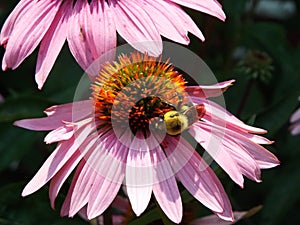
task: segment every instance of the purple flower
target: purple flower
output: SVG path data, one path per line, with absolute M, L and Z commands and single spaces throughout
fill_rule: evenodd
M 33 193 L 50 181 L 49 194 L 52 206 L 63 184 L 70 175 L 75 170 L 72 182 L 62 208 L 61 215 L 73 216 L 87 205 L 87 215 L 90 219 L 102 214 L 113 201 L 123 184 L 134 212 L 137 216 L 144 212 L 149 203 L 152 193 L 165 214 L 177 224 L 182 220 L 182 203 L 176 179 L 199 201 L 214 212 L 218 217 L 229 221 L 233 220 L 231 205 L 221 183 L 210 167 L 201 157 L 186 135 L 190 134 L 213 158 L 229 175 L 238 185 L 243 186 L 243 175 L 260 182 L 260 169 L 273 167 L 279 164 L 277 158 L 259 144 L 271 144 L 272 142 L 258 135 L 267 131 L 246 125 L 220 106 L 207 99 L 222 94 L 234 81 L 229 81 L 210 86 L 186 86 L 185 80 L 170 64 L 159 61 L 153 57 L 134 53 L 128 57 L 124 55 L 119 57 L 119 61 L 104 66 L 92 87 L 93 91 L 92 98 L 88 100 L 50 107 L 45 111 L 47 117 L 16 121 L 14 125 L 33 130 L 52 130 L 45 138 L 46 143 L 58 143 L 57 147 L 23 191 L 23 196 Z
M 49 74 L 66 40 L 73 55 L 80 66 L 85 70 L 98 58 L 116 47 L 117 41 L 117 32 L 131 45 L 138 50 L 156 56 L 162 53 L 162 42 L 161 35 L 182 44 L 189 44 L 188 31 L 204 41 L 203 35 L 191 18 L 178 6 L 181 5 L 209 14 L 223 20 L 226 18 L 220 4 L 215 0 L 111 0 L 107 1 L 103 0 L 21 0 L 5 22 L 0 35 L 0 44 L 5 46 L 6 50 L 2 65 L 3 70 L 10 68 L 14 69 L 40 45 L 38 54 L 36 70 L 36 81 L 40 90 Z M 111 59 L 114 55 L 113 50 L 107 59 Z

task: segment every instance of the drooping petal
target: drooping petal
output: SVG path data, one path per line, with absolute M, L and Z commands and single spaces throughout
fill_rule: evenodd
M 61 141 L 70 139 L 73 135 L 77 127 L 77 125 L 75 124 L 65 124 L 65 125 L 58 128 L 52 131 L 45 137 L 44 141 L 48 144 Z
M 180 140 L 176 139 L 173 137 L 167 137 L 163 144 L 165 150 L 168 158 L 172 167 L 174 171 L 179 171 L 175 174 L 181 182 L 187 189 L 196 199 L 216 213 L 218 216 L 222 216 L 222 218 L 227 220 L 232 221 L 232 213 L 230 203 L 228 198 L 220 182 L 216 176 L 210 168 L 192 147 L 191 145 L 180 136 Z
M 51 69 L 53 66 L 63 46 L 67 36 L 68 20 L 71 14 L 72 10 L 72 1 L 64 1 L 58 11 L 51 25 L 42 40 L 40 46 L 37 61 L 36 71 L 35 78 L 39 89 L 41 89 L 49 74 Z
M 250 133 L 246 132 L 248 131 L 242 130 L 240 128 L 232 126 L 227 127 L 232 131 L 233 131 L 240 134 L 250 140 L 258 144 L 264 144 L 269 145 L 274 143 L 274 141 L 272 141 L 262 136 Z
M 209 100 L 192 96 L 189 96 L 194 103 L 199 104 L 203 104 L 205 107 L 206 112 L 203 118 L 205 120 L 207 120 L 215 124 L 217 124 L 224 127 L 230 127 L 251 133 L 263 134 L 267 132 L 267 131 L 263 129 L 250 126 L 246 124 L 237 118 L 235 116 L 219 105 Z
M 225 91 L 232 85 L 235 80 L 228 80 L 230 81 L 221 82 L 213 85 L 209 85 L 205 86 L 206 85 L 198 86 L 187 86 L 185 90 L 189 96 L 195 96 L 201 98 L 207 98 L 220 96 Z
M 158 148 L 151 150 L 151 157 L 154 168 L 154 177 L 153 192 L 156 199 L 162 209 L 169 219 L 176 223 L 180 223 L 182 216 L 183 211 L 181 198 L 173 172 L 168 160 L 164 154 L 162 149 Z
M 216 17 L 223 21 L 224 21 L 226 17 L 224 11 L 223 13 L 222 6 L 215 0 L 169 0 L 171 1 L 184 6 L 197 10 Z
M 82 119 L 92 112 L 92 100 L 86 100 L 82 101 L 65 104 L 53 106 L 49 108 L 44 111 L 48 117 L 44 118 L 39 118 L 19 120 L 14 122 L 14 125 L 31 130 L 43 131 L 48 130 L 53 130 L 65 124 L 63 121 L 71 122 L 76 121 Z
M 70 207 L 68 215 L 69 217 L 73 217 L 77 212 L 88 203 L 89 197 L 90 196 L 93 185 L 97 183 L 98 181 L 102 179 L 102 177 L 99 177 L 97 173 L 89 164 L 85 162 L 85 164 L 80 173 L 77 180 L 73 190 L 72 190 L 70 201 Z
M 150 151 L 148 146 L 143 139 L 142 135 L 138 131 L 133 140 L 128 153 L 126 167 L 126 172 L 125 177 L 126 175 L 125 183 L 128 196 L 134 212 L 138 217 L 146 208 L 150 200 L 152 191 L 153 183 L 153 168 L 150 156 Z
M 62 216 L 66 216 L 70 214 L 71 200 L 72 194 L 74 190 L 74 188 L 78 180 L 80 174 L 86 162 L 84 161 L 86 160 L 81 160 L 75 172 L 70 186 L 66 197 L 62 206 L 60 215 Z
M 263 147 L 258 144 L 253 142 L 243 135 L 233 131 L 229 130 L 228 133 L 228 137 L 232 138 L 237 143 L 253 157 L 261 169 L 265 169 L 274 167 L 279 165 L 281 163 L 280 162 L 275 155 Z
M 101 153 L 100 151 L 101 156 L 99 158 L 101 161 L 96 162 L 95 157 L 91 158 L 93 162 L 89 162 L 94 168 L 102 178 L 97 181 L 93 186 L 89 200 L 87 213 L 89 219 L 93 218 L 102 214 L 113 201 L 117 194 L 119 190 L 124 179 L 125 173 L 126 157 L 127 159 L 128 148 L 119 141 L 117 139 L 113 133 L 112 135 L 115 142 L 111 148 L 105 148 Z
M 255 181 L 260 182 L 260 169 L 254 158 L 243 147 L 236 140 L 232 140 L 231 137 L 235 133 L 230 133 L 230 136 L 228 130 L 223 128 L 207 124 L 200 121 L 200 122 L 194 124 L 189 131 L 194 137 L 203 147 L 210 155 L 225 171 L 237 184 L 243 187 L 243 181 L 242 174 Z
M 16 24 L 18 24 L 18 22 L 26 13 L 35 3 L 36 5 L 37 0 L 23 0 L 22 2 L 21 0 L 10 14 L 6 20 L 1 30 L 0 37 L 0 45 L 6 45 L 7 42 Z
M 69 216 L 74 216 L 85 204 L 89 202 L 90 196 L 92 194 L 93 186 L 96 185 L 100 185 L 103 183 L 103 179 L 104 175 L 100 173 L 101 171 L 98 167 L 103 165 L 104 153 L 103 155 L 105 149 L 111 149 L 115 143 L 113 134 L 112 136 L 112 131 L 109 131 L 97 139 L 96 148 L 92 150 L 90 155 L 85 156 L 85 160 L 86 162 L 80 174 L 76 183 L 72 194 L 70 207 Z M 99 189 L 99 186 L 96 187 Z
M 87 32 L 89 37 L 88 40 L 89 44 L 91 47 L 93 56 L 96 61 L 90 69 L 87 72 L 92 75 L 98 75 L 99 69 L 104 62 L 111 61 L 115 58 L 115 50 L 117 42 L 116 26 L 113 17 L 112 10 L 108 6 L 106 1 L 93 0 L 90 5 L 91 11 L 91 18 L 89 18 L 90 24 L 87 28 Z M 97 27 L 97 29 L 94 28 Z
M 252 142 L 245 138 L 241 137 L 239 137 L 244 147 L 256 161 L 261 169 L 266 169 L 275 167 L 279 165 L 281 163 L 280 162 L 275 155 L 266 149 L 261 146 L 257 144 L 253 144 Z
M 162 41 L 160 35 L 151 18 L 143 9 L 143 3 L 139 1 L 135 0 L 130 1 L 118 0 L 119 1 L 113 0 L 110 5 L 110 7 L 115 15 L 115 21 L 117 30 L 120 35 L 131 45 L 136 49 L 142 52 L 147 52 L 151 55 L 156 56 L 160 55 L 162 51 Z
M 90 135 L 83 144 L 71 157 L 59 171 L 51 180 L 49 191 L 49 196 L 52 208 L 54 208 L 54 206 L 55 200 L 63 184 L 70 175 L 76 166 L 85 155 L 88 154 L 88 151 L 95 148 L 96 141 L 98 136 L 97 133 L 93 133 L 95 134 Z
M 83 156 L 79 150 L 77 150 L 64 165 L 59 171 L 59 172 L 55 174 L 51 180 L 50 185 L 49 191 L 49 195 L 50 203 L 52 208 L 55 209 L 55 200 L 63 184 L 68 177 L 71 173 L 77 164 L 79 163 Z
M 195 125 L 191 126 L 189 130 L 189 132 L 195 139 L 209 154 L 226 172 L 234 182 L 238 184 L 241 187 L 243 187 L 244 179 L 241 172 L 238 167 L 238 166 L 234 160 L 231 155 L 226 152 L 223 145 L 222 140 L 224 138 L 225 132 L 214 129 L 208 130 L 202 129 L 195 124 Z
M 175 4 L 171 2 L 155 0 L 146 0 L 145 3 L 144 8 L 145 6 L 145 11 L 149 14 L 154 22 L 156 27 L 160 34 L 166 37 L 179 43 L 185 44 L 189 44 L 189 39 L 187 35 L 187 27 L 182 26 L 181 21 L 177 16 L 173 15 L 178 12 L 176 11 L 181 9 Z
M 180 22 L 181 26 L 185 27 L 186 30 L 194 35 L 200 39 L 200 40 L 205 41 L 205 39 L 201 31 L 200 30 L 189 15 L 184 11 L 180 8 L 179 7 L 177 8 L 173 8 L 173 12 L 175 17 L 179 17 L 178 18 Z
M 18 19 L 18 23 L 14 27 L 6 47 L 6 50 L 3 61 L 3 69 L 11 68 L 14 69 L 19 66 L 24 59 L 33 52 L 42 39 L 49 28 L 61 4 L 61 0 L 46 0 L 42 1 L 38 1 L 28 9 L 28 11 L 24 14 L 22 18 Z
M 93 124 L 89 122 L 76 132 L 76 138 L 73 137 L 67 141 L 63 141 L 59 143 L 56 149 L 48 158 L 36 174 L 28 184 L 27 184 L 22 193 L 22 197 L 28 195 L 34 192 L 40 188 L 50 180 L 64 165 L 71 157 L 74 153 L 80 146 L 93 129 Z
M 116 30 L 113 18 L 112 17 L 111 11 L 105 1 L 101 1 L 93 0 L 90 6 L 86 0 L 78 0 L 75 5 L 68 32 L 68 37 L 67 37 L 70 50 L 78 63 L 84 70 L 88 69 L 87 73 L 92 76 L 96 76 L 100 66 L 105 60 L 110 60 L 114 58 L 114 51 L 110 51 L 116 47 Z M 100 58 L 104 53 L 110 52 L 103 57 L 105 58 Z M 92 69 L 88 67 L 92 65 Z M 96 66 L 91 64 L 96 63 Z
M 91 65 L 94 60 L 93 57 L 90 46 L 88 45 L 86 29 L 87 29 L 88 18 L 87 18 L 90 13 L 90 9 L 87 1 L 82 0 L 78 0 L 75 4 L 73 11 L 72 17 L 70 18 L 67 38 L 69 47 L 71 52 L 79 65 L 85 70 Z
M 218 154 L 222 154 L 222 148 L 225 152 L 229 151 L 232 157 L 237 156 L 236 153 L 243 154 L 242 160 L 245 160 L 244 164 L 250 164 L 248 168 L 246 165 L 239 164 L 240 170 L 245 166 L 248 170 L 252 170 L 250 165 L 253 165 L 253 170 L 256 166 L 250 162 L 252 157 L 260 168 L 270 168 L 279 165 L 278 159 L 270 152 L 258 144 L 250 140 L 246 137 L 239 133 L 229 129 L 225 129 L 216 125 L 212 124 L 206 124 L 200 121 L 191 128 L 190 132 L 195 135 L 195 139 L 205 148 L 209 151 L 211 148 L 210 154 L 215 154 L 214 159 L 224 168 L 226 168 L 226 162 L 221 162 L 225 156 L 218 156 Z M 207 146 L 212 143 L 216 143 L 219 145 L 212 148 L 212 146 Z M 252 171 L 254 176 L 256 169 Z M 219 151 L 216 151 L 216 147 L 220 149 Z M 246 157 L 247 153 L 251 158 Z M 219 163 L 216 159 L 220 158 Z M 232 149 L 236 152 L 233 154 Z M 206 137 L 204 141 L 204 136 Z M 256 174 L 257 176 L 260 174 Z M 254 179 L 254 177 L 251 178 Z
M 92 101 L 90 100 L 84 100 L 82 101 L 74 102 L 70 103 L 53 106 L 49 108 L 48 108 L 43 112 L 48 116 L 55 116 L 59 117 L 60 115 L 61 120 L 71 121 L 75 121 L 80 120 L 89 115 L 93 108 Z M 72 119 L 74 120 L 70 119 L 69 118 L 74 118 Z

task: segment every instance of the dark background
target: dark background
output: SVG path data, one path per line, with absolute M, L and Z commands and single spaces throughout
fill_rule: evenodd
M 293 111 L 299 106 L 298 99 L 300 92 L 300 48 L 299 43 L 300 33 L 299 24 L 300 18 L 298 1 L 270 1 L 225 0 L 221 1 L 227 16 L 226 22 L 222 22 L 210 16 L 191 10 L 187 10 L 207 38 L 204 44 L 190 34 L 191 42 L 189 48 L 203 59 L 215 73 L 219 81 L 230 79 L 236 79 L 235 84 L 225 94 L 226 105 L 227 109 L 247 123 L 269 130 L 267 137 L 276 142 L 271 146 L 266 147 L 279 157 L 281 163 L 279 167 L 262 171 L 262 183 L 258 183 L 245 179 L 245 186 L 243 190 L 232 182 L 226 174 L 218 168 L 217 172 L 231 200 L 234 210 L 247 210 L 256 206 L 263 205 L 262 209 L 253 216 L 237 223 L 252 225 L 272 225 L 287 224 L 300 224 L 299 212 L 300 208 L 300 136 L 291 136 L 289 132 L 289 118 Z M 44 116 L 42 111 L 51 105 L 71 102 L 77 84 L 83 72 L 73 59 L 66 45 L 56 63 L 42 91 L 38 90 L 34 80 L 34 75 L 36 59 L 36 52 L 29 57 L 14 71 L 0 72 L 0 93 L 4 99 L 4 103 L 0 103 L 0 224 L 6 225 L 59 224 L 89 224 L 78 217 L 71 219 L 59 217 L 59 211 L 65 192 L 61 194 L 57 203 L 57 210 L 53 211 L 50 207 L 47 186 L 30 196 L 23 199 L 20 195 L 23 188 L 39 168 L 56 145 L 45 145 L 43 139 L 46 133 L 26 130 L 12 126 L 13 121 L 23 118 L 38 117 Z M 0 0 L 0 24 L 4 23 L 5 19 L 18 1 L 14 0 Z M 195 201 L 191 201 L 183 207 L 188 210 L 196 206 L 201 215 L 210 212 Z M 1 60 L 5 49 L 0 48 Z M 285 8 L 286 4 L 290 4 L 290 8 Z M 141 221 L 147 223 L 147 218 Z

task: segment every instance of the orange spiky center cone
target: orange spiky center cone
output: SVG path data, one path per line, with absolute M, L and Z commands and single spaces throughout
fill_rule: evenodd
M 146 54 L 137 53 L 133 53 L 129 56 L 123 55 L 118 58 L 118 61 L 111 64 L 107 63 L 99 73 L 95 83 L 92 86 L 95 118 L 122 127 L 130 126 L 131 130 L 135 132 L 139 129 L 148 129 L 150 120 L 176 108 L 179 103 L 185 98 L 185 82 L 182 76 L 167 62 L 163 62 L 155 57 L 151 57 Z

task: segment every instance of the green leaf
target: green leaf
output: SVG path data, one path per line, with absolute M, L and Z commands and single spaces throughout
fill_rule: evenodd
M 30 95 L 26 96 L 19 95 L 13 97 L 7 98 L 6 97 L 5 102 L 0 105 L 0 122 L 11 122 L 19 119 L 26 118 L 39 117 L 43 116 L 43 111 L 48 107 L 52 105 L 53 103 L 44 98 L 38 96 L 34 96 Z
M 274 180 L 273 185 L 273 189 L 268 195 L 265 203 L 263 212 L 262 219 L 264 225 L 273 225 L 286 224 L 288 218 L 289 224 L 299 224 L 295 221 L 299 221 L 299 214 L 297 220 L 294 221 L 290 219 L 289 215 L 293 213 L 293 210 L 297 208 L 299 204 L 300 198 L 300 181 L 299 177 L 300 171 L 299 164 L 296 159 L 296 162 L 289 162 L 288 166 L 281 170 L 279 173 L 277 172 L 276 180 Z
M 150 210 L 149 210 L 141 215 L 140 217 L 134 219 L 127 224 L 129 225 L 133 225 L 148 224 L 157 220 L 161 219 L 160 214 L 158 210 L 158 208 L 154 208 Z
M 280 127 L 281 128 L 289 122 L 289 119 L 292 113 L 295 109 L 298 104 L 297 98 L 298 94 L 294 92 L 295 93 L 289 93 L 288 97 L 287 95 L 284 96 L 275 103 L 270 106 L 266 111 L 260 114 L 257 118 L 257 123 L 265 129 L 269 130 L 269 135 L 275 135 L 275 133 L 279 131 Z
M 1 154 L 0 161 L 0 171 L 5 169 L 14 163 L 19 161 L 27 155 L 33 149 L 35 144 L 37 140 L 42 141 L 42 134 L 44 133 L 38 132 L 26 131 L 23 129 L 16 127 L 9 123 L 0 123 L 0 156 Z
M 59 217 L 59 211 L 55 211 L 51 209 L 48 197 L 47 190 L 43 189 L 28 197 L 22 198 L 20 194 L 24 186 L 24 183 L 14 183 L 0 188 L 0 225 L 31 225 L 35 224 L 50 225 L 64 225 L 68 224 L 77 225 L 89 224 L 76 216 L 74 219 L 64 218 Z

